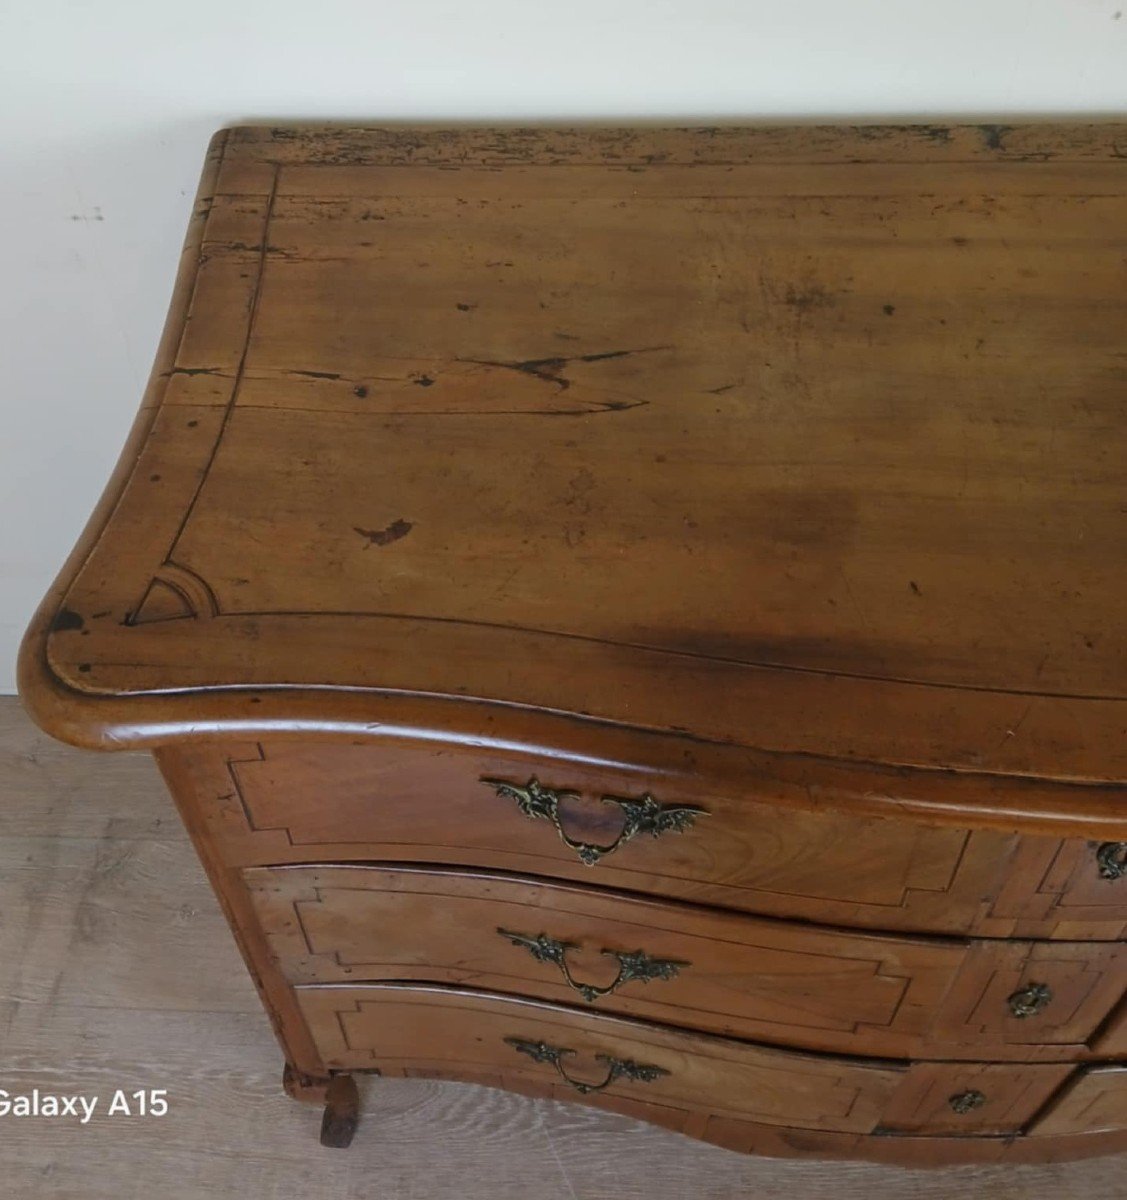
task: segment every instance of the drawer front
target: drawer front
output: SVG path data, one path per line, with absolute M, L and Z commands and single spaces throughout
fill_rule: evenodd
M 424 986 L 375 984 L 363 986 L 299 986 L 297 999 L 328 1067 L 469 1079 L 627 1109 L 642 1117 L 670 1108 L 707 1119 L 739 1119 L 760 1124 L 846 1133 L 999 1134 L 1019 1132 L 1070 1075 L 1065 1064 L 879 1063 L 785 1051 L 494 994 Z
M 1127 1129 L 1127 1066 L 1119 1065 L 1086 1069 L 1078 1074 L 1068 1087 L 1034 1126 L 1033 1132 L 1040 1136 L 1083 1134 Z
M 566 879 L 760 913 L 875 929 L 1075 940 L 1120 938 L 1127 927 L 1127 873 L 1099 861 L 1097 843 L 931 825 L 915 820 L 847 815 L 710 793 L 700 783 L 676 789 L 667 778 L 574 763 L 552 766 L 492 754 L 322 742 L 281 742 L 190 748 L 178 752 L 174 781 L 203 812 L 227 861 L 235 865 L 334 860 L 444 862 Z
M 741 1037 L 846 1053 L 898 1057 L 1063 1059 L 1077 1056 L 1124 990 L 1127 947 L 1113 943 L 965 942 L 875 935 L 721 912 L 526 878 L 432 868 L 325 866 L 247 869 L 242 873 L 272 952 L 287 977 L 295 984 L 403 980 L 479 986 Z

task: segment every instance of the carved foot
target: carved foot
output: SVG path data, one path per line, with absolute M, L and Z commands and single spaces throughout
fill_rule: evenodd
M 283 1074 L 283 1090 L 292 1099 L 307 1103 L 320 1105 L 324 1103 L 330 1082 L 330 1077 L 311 1076 L 300 1072 L 287 1061 Z
M 346 1074 L 332 1076 L 327 1088 L 320 1140 L 323 1146 L 334 1148 L 347 1148 L 351 1143 L 357 1127 L 359 1115 L 359 1095 L 353 1076 Z

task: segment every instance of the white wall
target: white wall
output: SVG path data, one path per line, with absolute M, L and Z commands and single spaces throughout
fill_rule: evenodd
M 222 124 L 259 118 L 490 119 L 845 117 L 935 118 L 1127 113 L 1127 0 L 565 0 L 192 0 L 0 0 L 0 367 L 0 691 L 14 690 L 14 656 L 25 622 L 74 541 L 112 466 L 146 381 L 206 140 Z

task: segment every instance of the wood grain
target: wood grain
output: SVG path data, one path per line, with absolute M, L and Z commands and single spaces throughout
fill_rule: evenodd
M 23 685 L 41 718 L 64 737 L 115 742 L 198 736 L 201 720 L 371 728 L 379 691 L 515 706 L 787 753 L 995 774 L 1123 783 L 1127 666 L 1119 630 L 1124 590 L 1115 466 L 1125 450 L 1118 368 L 1123 291 L 1117 269 L 1125 194 L 1114 126 L 1017 128 L 597 131 L 232 130 L 217 140 L 203 191 L 207 216 L 190 241 L 174 357 L 160 356 L 143 443 L 128 450 L 109 528 L 94 520 L 81 570 L 66 572 L 26 644 Z M 474 705 L 452 704 L 453 727 L 474 723 Z M 284 688 L 270 709 L 248 690 Z M 1089 792 L 1057 811 L 1083 810 Z
M 1127 1109 L 1127 1067 L 1118 1065 L 1087 1070 L 1080 1074 L 1061 1101 L 1038 1122 L 1038 1130 L 1045 1135 L 1079 1132 L 1091 1132 L 1122 1127 Z
M 505 991 L 607 1012 L 786 1046 L 887 1058 L 1051 1059 L 1070 1061 L 1085 1056 L 1089 1040 L 1122 995 L 1127 968 L 1122 945 L 1111 943 L 972 942 L 866 935 L 794 922 L 758 919 L 527 878 L 441 868 L 328 867 L 255 868 L 244 873 L 254 908 L 279 967 L 293 983 L 417 980 Z M 1046 1011 L 1015 1019 L 1008 998 L 1034 980 L 1052 989 Z M 638 953 L 673 965 L 671 976 L 632 980 L 615 955 Z M 565 948 L 566 980 L 559 960 L 529 952 L 544 937 Z M 585 997 L 580 986 L 610 987 L 624 979 L 610 994 Z
M 446 748 L 415 749 L 308 739 L 264 743 L 224 742 L 163 749 L 158 756 L 178 786 L 188 790 L 225 862 L 235 865 L 342 860 L 419 861 L 461 863 L 631 890 L 761 913 L 860 927 L 993 936 L 1057 937 L 1068 940 L 1119 939 L 1127 928 L 1127 879 L 1099 878 L 1096 841 L 1017 835 L 885 815 L 875 818 L 833 811 L 833 806 L 769 804 L 786 787 L 754 776 L 717 786 L 687 770 L 623 769 L 621 765 L 528 758 Z M 573 839 L 608 845 L 623 828 L 622 810 L 601 796 L 642 797 L 705 809 L 688 829 L 654 838 L 642 835 L 588 867 L 563 843 L 547 819 L 530 820 L 487 779 L 526 784 L 531 779 L 578 795 L 561 803 L 561 823 Z
M 734 1149 L 927 1161 L 1085 1155 L 1123 1145 L 1118 1065 L 1084 1065 L 1122 1052 L 1127 819 L 1127 671 L 1120 465 L 1127 447 L 1122 391 L 1123 125 L 590 130 L 232 129 L 212 140 L 164 337 L 136 426 L 101 505 L 31 625 L 20 656 L 21 694 L 44 729 L 82 745 L 152 747 L 301 1091 L 327 1090 L 354 1124 L 353 1068 L 436 1073 L 544 1096 L 569 1085 L 500 1060 L 493 1033 L 514 1014 L 608 1056 L 612 1040 L 667 1058 L 673 1067 L 622 1070 L 580 1095 Z M 341 902 L 320 934 L 295 919 L 309 957 L 285 945 L 290 918 L 263 904 L 262 868 L 335 861 L 463 865 L 477 881 L 512 873 L 485 906 L 515 925 L 541 890 L 595 905 L 579 940 L 624 933 L 633 896 L 652 896 L 649 924 L 721 973 L 742 953 L 750 1012 L 690 983 L 668 1026 L 553 1004 L 529 978 L 525 996 L 483 992 L 496 949 L 463 955 L 426 924 L 429 904 L 456 910 L 471 931 L 484 896 L 432 894 L 398 919 L 423 940 L 385 948 L 406 979 L 324 984 L 324 962 L 352 954 L 377 977 L 360 901 Z M 12 1005 L 60 1001 L 122 943 L 112 910 L 127 880 L 162 877 L 169 860 L 142 822 L 111 848 L 85 813 L 86 839 L 62 840 L 60 882 L 44 902 L 47 966 L 16 978 Z M 815 1046 L 821 1055 L 715 1036 L 742 1021 L 746 1037 L 802 1041 L 797 994 L 837 990 L 838 1010 L 812 1004 Z M 40 875 L 56 848 L 27 831 L 10 839 L 14 888 Z M 1021 991 L 1052 1001 L 1052 1016 L 1007 1014 Z M 153 987 L 172 998 L 190 985 L 188 956 Z M 36 935 L 35 916 L 4 928 L 12 954 Z M 763 983 L 769 955 L 784 983 Z
M 638 1117 L 726 1147 L 762 1154 L 855 1157 L 912 1165 L 996 1161 L 1035 1161 L 1112 1153 L 1122 1148 L 1125 1131 L 1062 1131 L 1063 1136 L 1039 1136 L 1037 1117 L 1069 1074 L 1065 1064 L 898 1063 L 799 1055 L 568 1010 L 531 1001 L 448 988 L 383 984 L 351 986 L 301 986 L 298 996 L 328 1062 L 366 1071 L 377 1060 L 385 1077 L 439 1076 L 479 1082 L 533 1096 L 581 1097 L 584 1103 Z M 607 1075 L 608 1065 L 622 1051 L 646 1056 L 628 1061 L 649 1076 Z M 861 1133 L 876 1108 L 885 1114 L 889 1124 Z M 953 1112 L 954 1100 L 972 1090 L 976 1104 Z M 524 1050 L 514 1045 L 507 1030 L 516 1027 Z M 563 1072 L 555 1062 L 561 1048 L 575 1051 L 562 1058 Z M 820 1103 L 810 1093 L 820 1085 L 824 1093 Z
M 0 778 L 19 786 L 0 807 L 0 822 L 17 821 L 18 835 L 55 843 L 96 838 L 109 856 L 145 831 L 169 854 L 160 878 L 125 871 L 110 908 L 135 913 L 160 903 L 161 895 L 200 898 L 188 923 L 142 922 L 118 931 L 124 945 L 114 965 L 94 955 L 64 1003 L 49 1000 L 61 921 L 45 916 L 73 881 L 50 854 L 4 902 L 4 912 L 25 908 L 27 935 L 0 956 L 0 1015 L 5 1033 L 1 1086 L 99 1092 L 108 1087 L 171 1087 L 173 1109 L 163 1122 L 7 1124 L 0 1150 L 6 1185 L 26 1200 L 112 1200 L 149 1193 L 175 1200 L 245 1196 L 249 1172 L 259 1193 L 286 1199 L 329 1194 L 349 1200 L 381 1194 L 441 1200 L 673 1200 L 689 1194 L 713 1200 L 739 1195 L 798 1196 L 811 1200 L 948 1200 L 952 1194 L 1001 1194 L 1009 1200 L 1119 1200 L 1126 1155 L 1071 1164 L 993 1165 L 917 1170 L 847 1162 L 793 1161 L 734 1154 L 616 1114 L 464 1084 L 428 1080 L 362 1081 L 365 1129 L 346 1156 L 317 1150 L 318 1113 L 282 1096 L 277 1049 L 203 875 L 146 755 L 85 757 L 38 734 L 11 697 L 0 697 Z M 175 1003 L 148 979 L 166 974 L 189 954 L 194 965 Z M 35 995 L 14 999 L 19 976 L 41 980 Z M 229 1005 L 213 1009 L 216 982 L 229 986 Z M 95 1007 L 85 996 L 97 997 L 113 998 L 113 1008 Z M 79 946 L 83 935 L 72 920 L 68 940 Z M 108 823 L 100 832 L 91 828 L 95 814 Z M 130 1008 L 123 982 L 137 999 Z
M 339 1069 L 378 1069 L 386 1075 L 426 1073 L 487 1080 L 503 1088 L 518 1085 L 562 1097 L 578 1092 L 586 1103 L 627 1111 L 702 1137 L 713 1120 L 733 1120 L 803 1132 L 862 1134 L 889 1131 L 927 1135 L 1016 1134 L 1022 1130 L 1072 1072 L 1069 1064 L 909 1064 L 798 1053 L 691 1033 L 522 998 L 449 987 L 391 983 L 354 985 L 300 985 L 297 998 L 328 1066 Z M 953 1114 L 948 1098 L 972 1086 L 981 1088 L 986 1099 L 976 1111 Z M 615 1060 L 655 1073 L 654 1077 L 612 1073 Z M 881 1142 L 872 1139 L 867 1152 L 882 1157 Z M 549 1061 L 547 1052 L 565 1057 Z

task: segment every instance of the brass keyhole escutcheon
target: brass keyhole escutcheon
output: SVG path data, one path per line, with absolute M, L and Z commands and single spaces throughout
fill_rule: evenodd
M 1012 1016 L 1019 1019 L 1035 1016 L 1043 1012 L 1054 996 L 1048 985 L 1032 982 L 1009 996 L 1007 1002 Z
M 983 1106 L 987 1100 L 984 1094 L 976 1090 L 968 1090 L 949 1097 L 949 1104 L 953 1111 L 960 1115 L 965 1115 Z
M 1127 842 L 1104 842 L 1098 848 L 1096 854 L 1099 875 L 1101 879 L 1116 880 L 1127 876 Z

